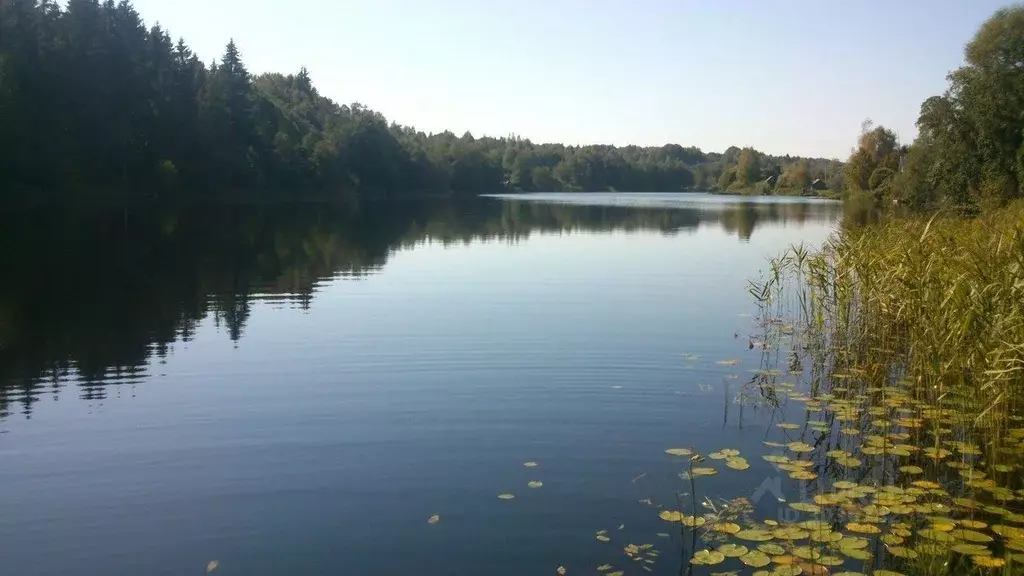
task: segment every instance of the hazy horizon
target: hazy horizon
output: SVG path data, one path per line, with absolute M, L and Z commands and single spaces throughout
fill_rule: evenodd
M 866 117 L 895 130 L 906 143 L 916 135 L 915 123 L 922 100 L 946 90 L 946 74 L 962 63 L 962 47 L 1003 1 L 912 1 L 890 6 L 876 0 L 852 5 L 801 1 L 769 6 L 743 0 L 705 5 L 687 1 L 639 0 L 635 3 L 525 0 L 515 5 L 484 5 L 466 0 L 447 1 L 387 0 L 368 2 L 221 0 L 213 6 L 201 0 L 135 0 L 134 4 L 149 26 L 158 22 L 176 39 L 181 36 L 205 63 L 220 57 L 228 40 L 234 38 L 251 73 L 294 73 L 305 65 L 320 93 L 340 103 L 361 102 L 395 122 L 427 132 L 471 132 L 476 137 L 518 135 L 536 142 L 653 146 L 674 143 L 719 152 L 731 146 L 750 146 L 769 154 L 846 158 Z

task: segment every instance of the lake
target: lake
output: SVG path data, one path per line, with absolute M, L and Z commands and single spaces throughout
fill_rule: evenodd
M 660 506 L 678 508 L 689 483 L 678 477 L 688 460 L 664 453 L 667 448 L 734 449 L 751 454 L 749 470 L 723 470 L 702 482 L 701 498 L 746 498 L 772 518 L 779 498 L 797 498 L 798 480 L 783 479 L 760 457 L 763 439 L 778 438 L 779 412 L 749 398 L 761 361 L 748 282 L 791 243 L 822 244 L 842 218 L 842 205 L 824 200 L 741 198 L 695 194 L 604 194 L 535 195 L 394 204 L 200 207 L 0 215 L 0 237 L 6 278 L 0 287 L 0 556 L 4 573 L 21 575 L 202 574 L 215 559 L 217 574 L 556 574 L 591 574 L 604 563 L 630 574 L 678 574 L 685 539 L 658 517 Z M 623 555 L 629 543 L 660 552 L 638 562 Z

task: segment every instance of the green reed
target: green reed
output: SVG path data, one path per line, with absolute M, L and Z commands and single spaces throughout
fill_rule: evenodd
M 950 484 L 950 494 L 984 492 L 1005 503 L 1021 501 L 1019 462 L 1024 447 L 1019 434 L 1024 394 L 1024 201 L 970 220 L 940 213 L 927 218 L 911 217 L 892 218 L 867 225 L 845 225 L 820 249 L 813 252 L 800 245 L 770 262 L 768 277 L 751 283 L 750 292 L 760 306 L 765 341 L 779 342 L 773 330 L 788 322 L 796 323 L 800 337 L 791 354 L 809 365 L 813 397 L 823 388 L 838 399 L 846 398 L 873 421 L 856 423 L 858 427 L 888 430 L 887 418 L 896 429 L 910 431 L 914 445 L 938 451 L 959 444 L 980 447 L 979 459 L 967 468 L 969 475 Z M 913 573 L 963 573 L 983 570 L 958 556 L 931 552 L 903 563 Z M 881 486 L 899 481 L 900 472 L 882 467 L 875 479 Z M 926 471 L 926 477 L 942 481 L 949 476 L 937 464 Z M 1020 564 L 1012 563 L 997 571 L 1003 574 L 1018 573 Z M 921 429 L 906 425 L 914 418 L 922 418 Z M 885 396 L 895 391 L 897 401 Z
M 842 364 L 898 373 L 912 381 L 921 398 L 936 402 L 955 401 L 956 406 L 975 419 L 998 419 L 1018 409 L 1024 392 L 1024 202 L 972 219 L 937 214 L 930 218 L 896 218 L 864 227 L 845 226 L 819 251 L 810 255 L 805 247 L 797 247 L 771 262 L 771 276 L 750 290 L 769 313 L 778 314 L 780 294 L 789 291 L 793 296 L 812 343 Z

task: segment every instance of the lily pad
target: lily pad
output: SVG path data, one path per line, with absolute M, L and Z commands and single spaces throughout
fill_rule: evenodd
M 727 460 L 726 465 L 729 468 L 740 471 L 745 470 L 750 468 L 749 463 L 744 458 L 736 457 L 732 457 Z
M 717 532 L 728 534 L 735 534 L 741 531 L 741 527 L 737 524 L 729 522 L 720 522 L 711 525 L 710 530 Z
M 783 540 L 800 540 L 808 538 L 810 534 L 808 531 L 792 526 L 778 528 L 772 531 L 772 537 Z
M 803 502 L 797 502 L 795 503 L 790 503 L 789 506 L 791 508 L 798 511 L 810 513 L 817 513 L 821 512 L 821 507 L 815 504 Z
M 758 544 L 757 549 L 765 554 L 774 555 L 781 555 L 785 553 L 785 548 L 777 544 L 771 543 Z
M 852 532 L 864 534 L 877 534 L 881 532 L 881 529 L 875 525 L 866 523 L 851 522 L 846 524 L 846 529 Z
M 760 551 L 755 550 L 740 556 L 739 559 L 743 564 L 756 568 L 767 566 L 771 561 L 768 555 Z
M 682 516 L 680 521 L 684 526 L 691 527 L 699 527 L 705 524 L 707 520 L 702 516 Z
M 930 528 L 926 528 L 918 531 L 917 534 L 921 537 L 941 543 L 953 542 L 955 540 L 946 532 Z
M 659 513 L 659 518 L 665 521 L 670 522 L 678 522 L 681 520 L 682 516 L 681 512 L 675 511 L 664 510 Z
M 772 533 L 766 530 L 758 529 L 749 529 L 745 530 L 742 530 L 734 535 L 737 538 L 743 540 L 757 542 L 766 542 L 772 540 L 774 537 Z
M 951 550 L 960 554 L 972 556 L 977 555 L 988 555 L 992 553 L 987 546 L 980 544 L 971 544 L 961 543 L 951 547 Z
M 725 544 L 716 549 L 727 558 L 738 558 L 747 554 L 749 550 L 746 546 L 734 544 Z
M 981 532 L 965 529 L 958 529 L 951 532 L 950 535 L 955 539 L 962 542 L 973 543 L 985 543 L 992 542 L 993 538 Z
M 902 558 L 913 559 L 918 558 L 918 553 L 911 549 L 905 547 L 896 546 L 892 547 L 888 547 L 888 552 L 894 556 Z
M 971 557 L 974 564 L 980 567 L 989 568 L 998 568 L 1003 567 L 1006 563 L 1005 559 L 992 557 L 990 556 L 977 555 Z
M 725 555 L 718 551 L 702 550 L 695 553 L 691 559 L 691 564 L 702 565 L 715 565 L 725 561 Z

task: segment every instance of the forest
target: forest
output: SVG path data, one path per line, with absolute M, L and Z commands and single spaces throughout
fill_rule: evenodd
M 751 148 L 731 147 L 720 154 L 674 144 L 651 147 L 632 146 L 539 144 L 518 136 L 484 137 L 446 132 L 430 134 L 391 122 L 363 104 L 339 104 L 318 92 L 308 72 L 251 74 L 243 61 L 241 49 L 231 40 L 219 60 L 205 63 L 185 44 L 158 25 L 148 26 L 128 0 L 67 0 L 0 0 L 0 118 L 0 202 L 121 200 L 131 198 L 280 199 L 347 196 L 387 198 L 426 194 L 465 195 L 502 191 L 657 191 L 718 190 L 735 193 L 802 192 L 844 189 L 843 165 L 836 160 L 767 155 Z
M 996 11 L 980 28 L 964 50 L 964 63 L 948 75 L 948 89 L 941 95 L 932 96 L 922 103 L 917 123 L 918 137 L 908 146 L 901 146 L 892 130 L 866 122 L 858 142 L 844 168 L 846 185 L 849 190 L 869 192 L 881 203 L 905 206 L 914 211 L 949 210 L 960 215 L 974 215 L 1005 204 L 1024 195 L 1024 5 L 1016 4 Z

